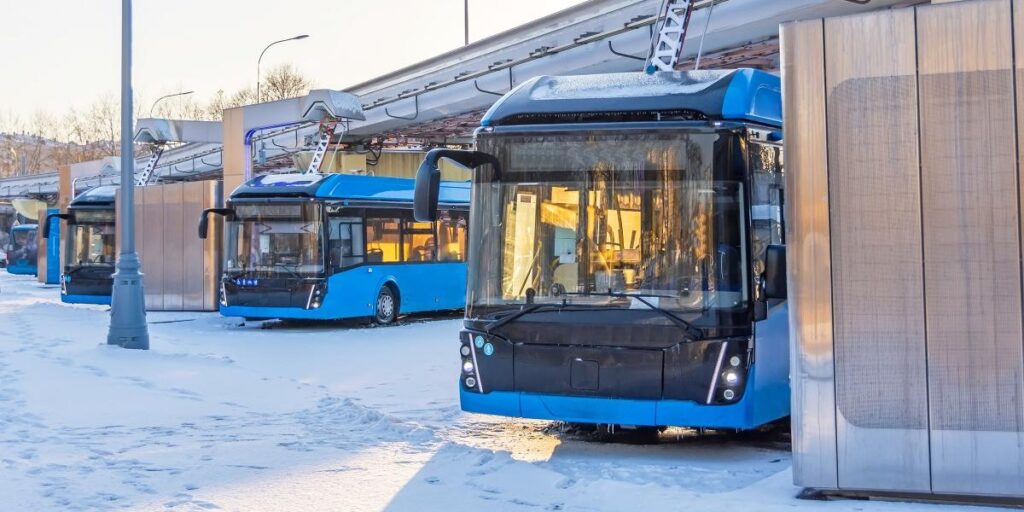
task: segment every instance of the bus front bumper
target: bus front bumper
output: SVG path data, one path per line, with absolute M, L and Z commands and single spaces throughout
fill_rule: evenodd
M 111 304 L 111 295 L 95 295 L 73 294 L 61 294 L 61 301 L 65 303 L 84 304 L 107 305 Z
M 349 317 L 327 308 L 307 309 L 295 307 L 273 307 L 251 306 L 228 306 L 220 305 L 220 315 L 227 317 L 241 317 L 253 319 L 285 319 L 308 320 L 330 320 Z
M 673 426 L 698 428 L 749 429 L 755 428 L 788 415 L 788 407 L 757 410 L 753 405 L 754 393 L 746 393 L 740 401 L 729 405 L 706 405 L 684 400 L 645 400 L 596 397 L 552 395 L 511 391 L 492 391 L 488 393 L 479 393 L 468 391 L 460 384 L 460 402 L 463 411 L 484 414 L 579 423 L 628 425 L 635 426 Z

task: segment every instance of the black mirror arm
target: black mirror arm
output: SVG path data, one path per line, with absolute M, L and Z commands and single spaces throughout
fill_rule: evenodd
M 48 214 L 42 227 L 42 234 L 43 238 L 49 238 L 50 232 L 50 225 L 51 219 L 56 218 L 66 220 L 70 218 L 70 215 L 66 213 L 52 213 Z
M 485 152 L 470 150 L 464 150 L 437 148 L 428 152 L 424 159 L 434 168 L 438 168 L 438 163 L 442 158 L 446 158 L 455 162 L 459 165 L 470 169 L 474 169 L 486 164 L 493 164 L 497 170 L 498 164 L 498 160 L 495 156 Z
M 417 171 L 414 198 L 414 218 L 421 222 L 432 222 L 437 220 L 437 207 L 439 200 L 439 194 L 441 174 L 438 163 L 443 157 L 453 161 L 459 165 L 471 169 L 475 169 L 485 164 L 492 164 L 496 172 L 500 172 L 497 158 L 485 152 L 442 148 L 436 148 L 428 152 Z
M 214 214 L 224 216 L 230 219 L 233 218 L 234 210 L 230 208 L 209 208 L 203 210 L 200 216 L 198 227 L 198 235 L 200 239 L 206 239 L 208 235 L 208 229 L 209 215 Z

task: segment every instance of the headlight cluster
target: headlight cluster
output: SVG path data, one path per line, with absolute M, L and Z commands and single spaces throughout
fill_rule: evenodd
M 727 344 L 729 351 L 723 358 L 720 366 L 716 368 L 717 374 L 715 381 L 715 388 L 712 392 L 715 402 L 724 404 L 733 403 L 742 395 L 747 374 L 747 369 L 745 363 L 746 356 L 742 351 L 745 343 L 732 341 Z
M 309 298 L 308 309 L 317 309 L 321 306 L 326 293 L 326 283 L 321 283 L 312 284 Z
M 474 350 L 471 345 L 476 344 L 478 351 L 486 344 L 483 336 L 479 334 L 466 333 L 460 347 L 460 354 L 462 357 L 462 374 L 461 379 L 465 388 L 476 390 L 479 383 L 478 369 L 476 363 Z

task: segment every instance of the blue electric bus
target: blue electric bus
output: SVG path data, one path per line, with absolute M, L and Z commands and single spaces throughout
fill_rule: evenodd
M 115 202 L 117 186 L 108 185 L 95 187 L 79 194 L 71 202 L 65 214 L 49 214 L 44 231 L 44 237 L 48 237 L 49 218 L 55 217 L 65 220 L 67 225 L 64 244 L 64 267 L 60 278 L 62 302 L 109 305 L 111 301 L 112 288 L 116 257 L 116 225 Z
M 463 411 L 611 426 L 752 429 L 789 415 L 788 322 L 785 298 L 781 95 L 779 77 L 750 69 L 744 70 L 533 78 L 504 96 L 486 113 L 475 135 L 475 151 L 437 149 L 428 153 L 417 174 L 416 218 L 424 222 L 437 218 L 438 160 L 445 157 L 474 169 L 467 304 L 460 348 L 462 364 L 459 386 Z
M 25 275 L 37 275 L 37 259 L 38 249 L 37 232 L 38 226 L 34 224 L 21 224 L 11 227 L 10 242 L 7 253 L 7 271 L 12 274 Z
M 464 308 L 469 184 L 445 182 L 440 188 L 441 212 L 435 222 L 416 222 L 412 215 L 414 180 L 347 174 L 282 174 L 257 177 L 238 187 L 230 196 L 228 207 L 205 210 L 200 220 L 199 237 L 206 237 L 209 214 L 225 215 L 226 250 L 221 286 L 221 315 L 233 317 L 324 320 L 369 317 L 382 324 L 393 323 L 400 314 Z

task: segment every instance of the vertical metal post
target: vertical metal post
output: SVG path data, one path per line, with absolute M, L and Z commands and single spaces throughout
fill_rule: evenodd
M 120 229 L 121 251 L 117 260 L 113 282 L 110 325 L 106 343 L 126 348 L 148 350 L 149 342 L 143 288 L 143 276 L 140 271 L 141 263 L 135 249 L 134 206 L 133 104 L 131 78 L 132 51 L 132 0 L 122 0 L 122 61 L 121 104 L 121 167 L 120 196 L 121 216 Z
M 464 44 L 467 45 L 469 44 L 469 0 L 464 0 Z

